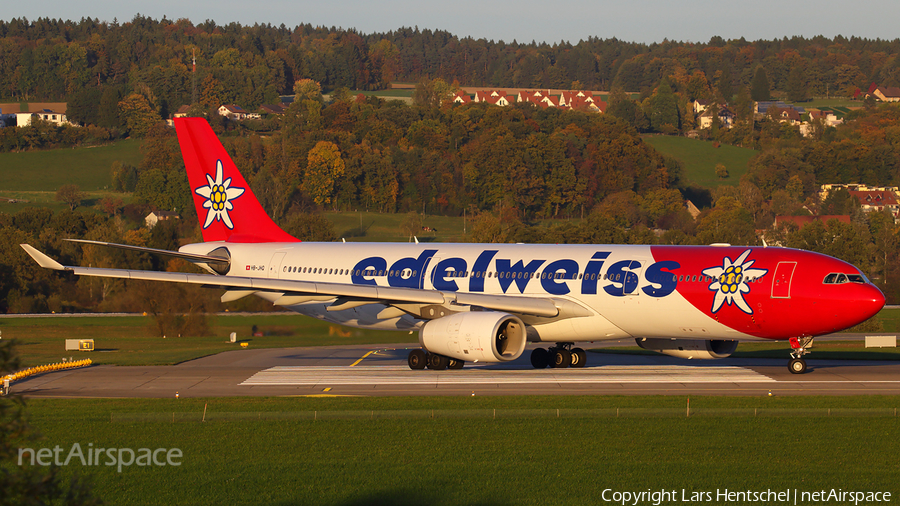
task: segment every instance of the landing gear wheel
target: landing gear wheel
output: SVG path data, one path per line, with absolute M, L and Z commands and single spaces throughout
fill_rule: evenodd
M 548 367 L 550 361 L 550 357 L 548 351 L 543 348 L 536 348 L 531 352 L 531 356 L 530 358 L 532 366 L 537 369 L 542 369 Z
M 411 350 L 408 356 L 408 364 L 411 370 L 420 370 L 425 369 L 426 365 L 426 360 L 427 356 L 425 351 L 421 349 L 415 349 Z
M 448 368 L 449 369 L 453 370 L 457 370 L 462 369 L 464 365 L 464 361 L 455 359 L 449 359 Z
M 586 353 L 583 349 L 579 348 L 573 348 L 571 351 L 571 367 L 578 368 L 583 368 L 586 364 Z
M 807 369 L 807 365 L 804 359 L 800 358 L 792 358 L 789 362 L 789 369 L 791 373 L 796 374 L 801 374 L 805 373 Z
M 431 353 L 433 354 L 428 354 L 427 365 L 429 369 L 436 370 L 445 370 L 449 363 L 449 358 L 445 356 Z
M 551 366 L 555 368 L 566 368 L 570 366 L 572 362 L 572 358 L 571 353 L 567 350 L 562 348 L 558 348 L 553 351 L 551 357 Z

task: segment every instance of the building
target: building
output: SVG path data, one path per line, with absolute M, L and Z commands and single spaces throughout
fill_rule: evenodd
M 67 119 L 66 114 L 47 109 L 42 109 L 41 111 L 33 112 L 22 112 L 16 113 L 16 127 L 22 127 L 29 126 L 34 118 L 37 118 L 44 121 L 55 124 L 59 126 L 66 124 L 70 124 Z
M 512 105 L 507 95 L 507 92 L 503 90 L 483 90 L 481 91 L 476 91 L 474 101 L 475 103 L 485 102 L 493 105 L 506 106 Z
M 249 113 L 243 109 L 239 106 L 232 104 L 227 104 L 219 107 L 217 112 L 221 115 L 229 119 L 238 121 L 241 120 L 246 119 Z
M 734 124 L 735 115 L 727 106 L 721 105 L 711 106 L 713 105 L 708 105 L 703 110 L 699 117 L 699 128 L 703 129 L 712 127 L 714 115 L 715 113 L 718 117 L 719 123 L 723 128 L 732 128 Z
M 153 211 L 145 217 L 145 223 L 148 229 L 152 229 L 160 221 L 165 221 L 177 219 L 180 219 L 180 217 L 177 213 L 169 211 Z

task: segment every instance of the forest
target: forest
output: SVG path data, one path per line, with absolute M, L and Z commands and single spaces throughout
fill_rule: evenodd
M 754 42 L 714 39 L 707 44 L 669 43 L 645 45 L 598 39 L 554 46 L 459 39 L 447 33 L 409 29 L 370 35 L 311 26 L 286 27 L 201 24 L 136 17 L 126 24 L 45 20 L 0 22 L 0 94 L 14 100 L 66 100 L 79 127 L 58 127 L 38 121 L 26 128 L 0 128 L 0 150 L 12 151 L 105 143 L 127 136 L 144 138 L 140 165 L 113 164 L 109 187 L 122 193 L 122 200 L 106 199 L 93 210 L 78 206 L 56 213 L 35 207 L 0 216 L 0 310 L 19 312 L 59 310 L 139 310 L 149 302 L 157 310 L 182 300 L 194 311 L 221 308 L 214 295 L 170 293 L 190 288 L 126 288 L 122 282 L 67 278 L 38 268 L 17 245 L 27 241 L 65 263 L 171 269 L 182 267 L 152 258 L 76 246 L 61 239 L 76 237 L 170 249 L 200 238 L 175 134 L 162 123 L 178 106 L 193 103 L 190 115 L 205 115 L 268 212 L 291 233 L 306 240 L 337 240 L 333 226 L 318 213 L 327 210 L 468 216 L 474 220 L 469 240 L 487 242 L 686 244 L 761 244 L 763 235 L 768 243 L 820 251 L 852 262 L 884 289 L 890 301 L 900 301 L 899 228 L 888 213 L 863 213 L 846 192 L 836 192 L 820 203 L 815 191 L 824 183 L 900 184 L 900 108 L 862 100 L 839 127 L 816 126 L 811 136 L 802 138 L 796 127 L 749 113 L 761 68 L 770 94 L 848 94 L 873 82 L 896 87 L 899 41 L 817 38 Z M 690 105 L 695 98 L 725 99 L 738 111 L 734 128 L 716 126 L 699 132 L 702 139 L 758 149 L 746 175 L 737 184 L 705 189 L 686 179 L 681 161 L 656 152 L 641 135 L 678 134 L 696 127 Z M 607 114 L 537 108 L 527 103 L 501 108 L 484 104 L 454 106 L 444 99 L 458 85 L 611 88 Z M 249 110 L 287 94 L 296 94 L 285 115 L 234 123 L 210 112 L 223 103 L 237 103 Z M 353 95 L 349 90 L 380 89 L 400 80 L 417 82 L 414 104 Z M 816 222 L 806 227 L 771 228 L 776 215 L 846 214 L 852 223 Z M 141 213 L 151 208 L 179 211 L 185 219 L 146 230 Z M 688 199 L 703 211 L 696 219 L 684 207 Z M 196 80 L 191 76 L 191 56 L 198 58 Z

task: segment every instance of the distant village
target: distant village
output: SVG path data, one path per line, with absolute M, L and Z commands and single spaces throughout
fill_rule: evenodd
M 483 90 L 461 89 L 449 99 L 454 104 L 484 103 L 502 107 L 526 102 L 542 109 L 555 108 L 604 114 L 609 104 L 601 98 L 605 93 L 582 90 L 525 90 L 493 89 Z M 753 104 L 753 113 L 757 119 L 768 118 L 797 127 L 802 136 L 811 136 L 813 121 L 826 126 L 836 126 L 843 123 L 843 115 L 831 110 L 807 110 L 803 107 L 779 101 L 760 101 Z M 822 184 L 819 193 L 819 202 L 823 202 L 832 191 L 845 190 L 858 201 L 862 212 L 889 211 L 896 222 L 900 222 L 900 187 L 869 187 L 863 184 Z M 0 110 L 0 127 L 27 127 L 35 118 L 57 125 L 79 126 L 68 121 L 66 115 L 66 103 L 35 104 L 35 111 L 20 111 L 17 104 L 4 104 Z M 736 116 L 729 104 L 719 104 L 704 100 L 695 100 L 692 105 L 698 129 L 711 129 L 718 119 L 719 128 L 733 128 Z M 294 97 L 285 95 L 280 103 L 263 105 L 251 112 L 235 104 L 222 104 L 216 112 L 231 121 L 259 120 L 285 114 Z M 850 224 L 850 215 L 815 215 L 812 211 L 808 216 L 775 216 L 774 231 L 791 223 L 799 228 L 816 221 L 826 222 L 833 219 Z M 858 92 L 855 99 L 871 99 L 881 102 L 900 102 L 900 88 L 882 87 L 872 84 L 866 93 Z M 179 218 L 178 214 L 159 211 L 147 216 L 146 224 L 150 229 L 159 221 Z M 173 114 L 173 118 L 188 116 L 191 106 L 183 105 Z M 686 201 L 686 207 L 695 218 L 700 212 L 690 201 Z M 695 130 L 684 133 L 689 137 L 697 137 L 699 133 Z M 353 99 L 361 103 L 366 97 L 360 93 Z M 766 231 L 758 231 L 762 237 Z

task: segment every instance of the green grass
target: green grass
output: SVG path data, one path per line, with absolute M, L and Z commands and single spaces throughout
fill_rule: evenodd
M 252 348 L 297 347 L 334 345 L 407 343 L 417 342 L 417 335 L 401 332 L 354 329 L 331 324 L 293 313 L 275 314 L 210 316 L 210 335 L 197 337 L 169 337 L 162 339 L 154 332 L 152 317 L 87 315 L 76 317 L 0 317 L 0 335 L 5 339 L 17 338 L 19 353 L 26 367 L 56 362 L 65 357 L 91 358 L 95 363 L 125 365 L 160 365 L 173 364 L 217 353 L 236 349 L 237 345 L 227 342 L 231 332 L 236 332 L 240 341 L 247 341 Z M 815 358 L 853 358 L 892 359 L 899 358 L 900 349 L 864 350 L 862 342 L 836 343 L 821 341 L 814 346 Z M 783 358 L 788 346 L 786 342 L 767 343 L 741 343 L 735 356 Z M 900 309 L 886 308 L 877 315 L 887 333 L 896 332 L 900 321 Z M 90 353 L 65 351 L 65 339 L 94 339 L 97 351 Z M 261 337 L 252 337 L 252 328 L 255 324 L 265 335 Z M 614 348 L 631 352 L 640 350 Z
M 17 349 L 25 367 L 58 362 L 64 357 L 90 358 L 97 364 L 136 365 L 167 365 L 226 351 L 238 349 L 238 345 L 228 342 L 229 333 L 237 331 L 238 341 L 247 341 L 250 348 L 265 348 L 390 343 L 417 342 L 417 336 L 408 333 L 353 329 L 330 324 L 297 314 L 287 313 L 283 315 L 226 315 L 211 317 L 210 335 L 197 337 L 168 336 L 164 339 L 154 334 L 152 317 L 130 316 L 119 317 L 100 316 L 41 318 L 0 318 L 0 329 L 3 339 L 17 339 Z M 95 339 L 95 352 L 65 351 L 65 339 Z M 254 324 L 264 333 L 264 337 L 251 337 Z
M 51 209 L 54 213 L 68 208 L 67 203 L 55 201 L 56 191 L 6 191 L 0 190 L 0 212 L 14 214 L 26 207 L 43 207 Z M 84 191 L 85 197 L 78 209 L 94 207 L 102 198 L 108 197 L 122 200 L 125 205 L 132 201 L 132 194 L 107 191 Z M 9 201 L 9 199 L 17 199 L 15 203 Z
M 684 177 L 689 181 L 706 188 L 713 188 L 723 185 L 735 186 L 740 182 L 740 178 L 747 172 L 749 160 L 759 152 L 755 150 L 726 145 L 715 148 L 712 142 L 699 140 L 676 136 L 644 136 L 643 140 L 662 153 L 676 158 L 682 161 L 684 165 Z M 715 166 L 719 163 L 724 164 L 729 173 L 729 177 L 725 179 L 719 179 L 715 174 Z
M 348 241 L 381 242 L 408 242 L 410 237 L 401 231 L 401 225 L 406 221 L 407 216 L 404 212 L 395 214 L 367 212 L 324 212 L 325 217 L 334 223 L 335 230 L 339 238 L 344 238 Z M 423 225 L 437 230 L 437 232 L 428 232 L 420 231 L 416 235 L 420 242 L 461 242 L 465 241 L 463 218 L 430 215 L 426 215 L 422 220 Z M 471 228 L 471 217 L 467 223 Z
M 895 459 L 900 448 L 893 411 L 900 403 L 900 397 L 794 397 L 690 398 L 691 409 L 700 416 L 685 417 L 685 397 L 598 397 L 299 398 L 144 400 L 29 400 L 32 424 L 45 436 L 40 440 L 14 444 L 14 448 L 62 448 L 66 453 L 76 442 L 84 448 L 179 448 L 183 454 L 180 467 L 124 467 L 120 474 L 115 467 L 70 465 L 62 472 L 88 474 L 99 497 L 113 504 L 340 504 L 600 504 L 603 491 L 685 490 L 690 491 L 793 489 L 808 491 L 836 489 L 899 492 Z M 121 414 L 155 413 L 165 420 L 169 413 L 191 413 L 190 422 L 136 421 Z M 570 411 L 599 408 L 631 410 L 650 416 L 598 416 Z M 874 416 L 827 416 L 827 408 L 873 410 Z M 707 408 L 742 410 L 747 416 L 702 415 Z M 318 420 L 265 417 L 261 414 L 305 414 L 317 413 Z M 753 408 L 791 416 L 751 416 Z M 494 409 L 531 413 L 490 417 Z M 324 416 L 338 411 L 353 411 L 356 416 Z M 245 412 L 244 418 L 217 414 Z M 199 422 L 205 408 L 208 422 Z M 567 415 L 554 418 L 556 408 Z M 681 503 L 680 497 L 662 504 Z M 436 418 L 426 416 L 432 408 Z
M 363 90 L 351 90 L 351 92 L 354 96 L 360 94 L 367 96 L 372 96 L 396 98 L 411 98 L 415 89 L 389 89 L 387 90 L 377 90 L 373 91 Z
M 31 151 L 15 153 L 0 153 L 0 189 L 4 192 L 15 191 L 38 192 L 54 191 L 64 184 L 77 184 L 82 191 L 104 190 L 110 183 L 110 170 L 113 162 L 117 160 L 136 166 L 141 162 L 140 140 L 123 140 L 111 145 L 91 148 L 60 149 L 41 151 Z

